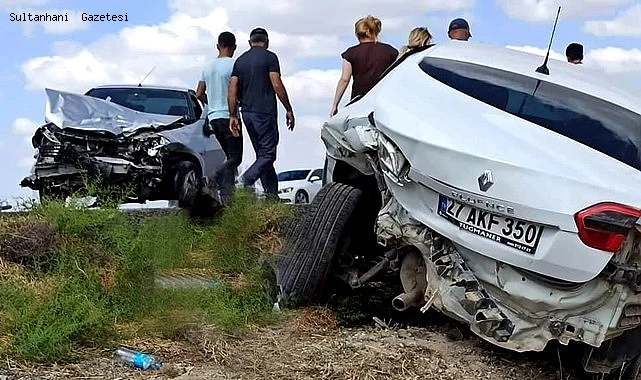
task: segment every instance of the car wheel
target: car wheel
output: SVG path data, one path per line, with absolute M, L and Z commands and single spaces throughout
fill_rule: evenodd
M 350 232 L 357 219 L 357 209 L 362 192 L 356 188 L 339 183 L 331 183 L 321 189 L 311 203 L 307 212 L 287 233 L 279 261 L 277 265 L 277 281 L 281 291 L 281 303 L 285 306 L 295 306 L 307 303 L 312 303 L 322 299 L 325 293 L 327 278 L 332 268 L 334 257 L 348 247 L 351 240 Z
M 307 194 L 304 190 L 299 190 L 296 194 L 295 196 L 294 203 L 299 204 L 305 204 L 309 203 L 309 198 Z
M 194 202 L 198 194 L 199 188 L 199 171 L 196 165 L 189 161 L 182 161 L 174 166 L 174 186 L 175 194 L 177 198 L 179 207 L 183 208 L 191 206 Z

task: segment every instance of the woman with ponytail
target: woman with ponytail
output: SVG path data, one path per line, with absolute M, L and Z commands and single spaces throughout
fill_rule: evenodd
M 398 58 L 398 51 L 391 45 L 377 41 L 382 28 L 381 20 L 373 16 L 369 15 L 358 20 L 355 24 L 355 35 L 358 40 L 358 44 L 351 47 L 342 53 L 342 73 L 338 83 L 330 114 L 331 117 L 337 113 L 338 104 L 341 100 L 353 76 L 351 100 L 366 93 L 375 85 L 381 74 Z

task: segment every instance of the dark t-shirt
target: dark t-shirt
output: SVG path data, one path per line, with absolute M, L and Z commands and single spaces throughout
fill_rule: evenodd
M 261 47 L 253 47 L 238 57 L 234 64 L 231 76 L 238 76 L 239 86 L 239 94 L 240 106 L 242 111 L 263 113 L 277 115 L 277 110 L 276 95 L 272 86 L 269 74 L 271 72 L 276 72 L 280 74 L 280 70 L 278 57 L 273 52 Z
M 398 56 L 398 51 L 390 45 L 378 42 L 365 42 L 351 47 L 342 53 L 341 57 L 351 63 L 353 80 L 351 99 L 354 99 L 357 95 L 362 95 L 369 91 L 377 82 L 382 73 L 395 61 Z

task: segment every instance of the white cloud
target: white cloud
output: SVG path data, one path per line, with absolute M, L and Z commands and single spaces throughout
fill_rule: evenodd
M 41 10 L 31 9 L 20 9 L 18 15 L 23 16 L 19 13 L 27 13 L 27 18 L 30 13 L 35 20 L 36 15 L 38 18 L 50 16 L 48 21 L 37 21 L 21 20 L 20 24 L 23 30 L 24 35 L 28 37 L 32 36 L 35 30 L 42 28 L 45 34 L 60 35 L 69 34 L 78 31 L 85 30 L 89 27 L 90 22 L 82 21 L 82 12 L 71 10 L 45 9 Z M 54 17 L 60 21 L 50 21 Z
M 593 16 L 602 12 L 612 10 L 619 6 L 627 4 L 634 0 L 496 0 L 498 4 L 509 17 L 519 20 L 530 22 L 538 22 L 553 21 L 556 15 L 559 5 L 562 7 L 561 12 L 560 19 L 573 19 Z
M 382 19 L 383 33 L 401 28 L 408 30 L 416 22 L 423 21 L 425 13 L 441 11 L 463 11 L 473 8 L 475 0 L 370 0 L 366 2 L 362 0 L 327 0 L 323 1 L 307 0 L 274 0 L 270 1 L 258 0 L 235 0 L 224 4 L 230 15 L 230 25 L 235 28 L 246 29 L 258 26 L 289 34 L 307 34 L 321 32 L 329 35 L 338 34 L 352 36 L 355 21 L 369 13 Z M 170 0 L 170 9 L 195 16 L 206 13 L 223 2 L 216 0 Z
M 641 50 L 636 48 L 628 50 L 616 47 L 607 47 L 605 48 L 588 51 L 586 60 L 592 61 L 606 72 L 614 74 L 628 74 L 632 73 L 641 74 Z
M 619 36 L 630 37 L 641 37 L 641 4 L 638 4 L 621 12 L 612 20 L 595 20 L 586 22 L 583 29 L 587 33 L 601 37 Z
M 609 74 L 620 76 L 628 75 L 627 79 L 635 79 L 628 76 L 633 73 L 641 74 L 641 49 L 624 49 L 616 47 L 607 47 L 605 48 L 590 50 L 586 51 L 585 57 L 583 62 L 587 66 L 593 66 L 598 68 Z M 530 46 L 506 46 L 509 48 L 543 56 L 546 54 L 547 49 Z M 549 58 L 566 61 L 564 54 L 552 50 Z M 641 79 L 640 75 L 637 79 Z
M 538 55 L 545 57 L 547 53 L 547 49 L 527 45 L 525 46 L 505 46 L 511 49 L 525 52 Z M 566 60 L 565 55 L 552 50 L 550 52 L 550 59 L 560 60 L 561 62 Z
M 74 42 L 59 42 L 54 45 L 55 54 L 33 58 L 23 63 L 21 69 L 27 80 L 26 88 L 40 91 L 45 87 L 77 92 L 83 92 L 95 85 L 109 83 L 138 83 L 153 66 L 157 67 L 146 80 L 146 84 L 161 84 L 194 87 L 205 61 L 214 55 L 215 37 L 224 30 L 229 30 L 227 12 L 219 8 L 196 18 L 183 13 L 173 14 L 167 22 L 157 25 L 132 26 L 122 29 L 119 33 L 107 35 L 84 47 Z M 280 33 L 271 33 L 271 49 L 279 54 L 284 76 L 294 71 L 296 60 L 336 55 L 341 46 L 338 37 L 326 35 L 287 35 Z M 238 39 L 242 40 L 247 33 L 235 31 Z M 239 55 L 246 49 L 241 44 Z
M 11 128 L 14 133 L 19 135 L 31 137 L 31 136 L 35 131 L 39 125 L 36 122 L 24 117 L 16 118 L 13 123 Z

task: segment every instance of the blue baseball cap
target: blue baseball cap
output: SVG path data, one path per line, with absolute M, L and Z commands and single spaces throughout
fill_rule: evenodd
M 465 19 L 461 18 L 457 18 L 457 19 L 452 20 L 450 24 L 449 25 L 448 33 L 452 31 L 452 30 L 461 29 L 465 29 L 469 32 L 470 28 L 469 24 Z M 469 33 L 470 37 L 471 37 L 471 33 Z

